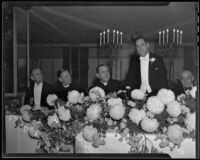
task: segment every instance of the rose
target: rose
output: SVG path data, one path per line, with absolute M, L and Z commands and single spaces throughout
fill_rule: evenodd
M 74 90 L 71 90 L 73 91 L 69 91 L 68 94 L 68 102 L 69 102 L 73 104 L 82 103 L 83 101 L 84 94 L 82 92 L 81 95 L 78 91 Z
M 154 114 L 159 114 L 164 110 L 164 106 L 160 100 L 155 96 L 150 97 L 147 101 L 147 102 L 146 106 L 148 110 Z
M 183 139 L 183 127 L 182 129 L 179 125 L 175 124 L 174 125 L 170 125 L 168 128 L 168 130 L 167 135 L 170 141 L 175 144 L 180 144 L 180 143 Z
M 125 109 L 123 105 L 124 104 L 118 104 L 116 105 L 115 105 L 111 107 L 110 107 L 109 111 L 109 115 L 114 119 L 117 120 L 122 119 L 125 113 Z
M 130 100 L 129 100 L 127 104 L 128 105 L 132 107 L 135 107 L 136 105 L 136 103 Z
M 58 99 L 57 95 L 53 94 L 50 94 L 48 95 L 46 100 L 49 106 L 54 106 L 55 105 L 55 101 Z
M 31 137 L 38 138 L 40 137 L 41 133 L 39 129 L 39 128 L 42 124 L 41 121 L 37 121 L 33 120 L 29 127 L 28 132 Z
M 27 122 L 28 122 L 32 121 L 30 119 L 31 116 L 28 111 L 24 111 L 22 114 L 22 119 Z
M 146 96 L 144 92 L 138 89 L 134 89 L 136 90 L 131 91 L 131 97 L 134 99 L 139 100 L 143 100 L 145 97 Z
M 93 142 L 94 141 L 93 137 L 98 134 L 98 133 L 97 129 L 92 126 L 85 126 L 83 129 L 82 134 L 83 138 L 87 141 L 89 142 Z
M 173 92 L 173 91 L 166 89 L 160 89 L 157 95 L 157 98 L 165 105 L 166 105 L 172 101 L 176 100 L 175 99 L 175 96 Z
M 55 128 L 56 128 L 60 126 L 59 119 L 56 113 L 55 113 L 52 115 L 48 116 L 48 118 L 47 122 L 50 127 Z
M 25 112 L 31 110 L 31 106 L 29 105 L 24 105 L 20 108 L 20 112 L 22 115 L 24 111 Z
M 103 89 L 99 87 L 95 87 L 91 89 L 90 88 L 89 94 L 89 96 L 92 100 L 96 101 L 97 100 L 105 97 L 105 93 Z
M 98 104 L 93 104 L 87 109 L 86 113 L 87 117 L 90 122 L 92 122 L 100 117 L 101 111 L 102 111 L 102 107 Z
M 147 117 L 143 118 L 141 122 L 141 126 L 143 130 L 150 133 L 156 131 L 159 125 L 159 122 L 154 118 L 151 119 Z
M 181 113 L 181 106 L 179 102 L 175 101 L 171 101 L 167 106 L 166 112 L 167 111 L 168 112 L 170 116 L 174 117 L 178 117 Z
M 143 110 L 139 110 L 135 108 L 131 109 L 131 110 L 128 115 L 130 119 L 132 122 L 137 124 L 138 125 L 141 120 L 146 117 L 145 111 Z
M 71 119 L 70 109 L 69 111 L 69 109 L 65 109 L 65 107 L 64 106 L 60 106 L 57 111 L 58 113 L 59 119 L 63 121 L 67 121 Z

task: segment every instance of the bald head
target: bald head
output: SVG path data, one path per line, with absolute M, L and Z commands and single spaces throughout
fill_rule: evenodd
M 194 78 L 192 72 L 188 70 L 185 70 L 181 72 L 181 81 L 183 85 L 183 87 L 188 88 L 186 87 L 190 87 L 194 84 L 193 83 Z

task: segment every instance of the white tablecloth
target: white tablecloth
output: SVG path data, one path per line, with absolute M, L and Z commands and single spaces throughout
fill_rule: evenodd
M 6 130 L 6 153 L 36 153 L 35 151 L 37 143 L 37 140 L 33 139 L 30 138 L 26 130 L 22 128 L 14 128 L 15 126 L 15 121 L 18 117 L 19 116 L 10 115 L 6 115 L 5 117 L 6 119 L 5 123 L 6 122 L 5 126 Z
M 105 139 L 106 145 L 102 146 L 101 144 L 98 148 L 94 148 L 92 145 L 92 143 L 85 141 L 82 136 L 82 133 L 79 133 L 76 138 L 75 147 L 76 153 L 128 153 L 129 150 L 130 152 L 130 145 L 128 145 L 126 140 L 124 138 L 121 142 L 117 140 L 122 136 L 119 135 L 118 133 L 116 138 L 115 136 L 115 133 L 107 133 Z M 153 146 L 164 153 L 166 153 L 172 157 L 173 158 L 195 158 L 196 156 L 196 154 L 195 149 L 196 151 L 195 141 L 192 141 L 192 139 L 184 139 L 184 141 L 182 143 L 180 149 L 176 148 L 172 151 L 170 151 L 169 147 L 161 148 L 159 146 L 160 140 L 155 141 L 155 135 L 151 134 L 145 134 L 148 139 L 153 143 Z

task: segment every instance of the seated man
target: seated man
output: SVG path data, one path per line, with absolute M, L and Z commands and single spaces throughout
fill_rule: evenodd
M 78 83 L 74 81 L 72 81 L 72 78 L 70 72 L 67 70 L 62 69 L 57 72 L 57 75 L 58 79 L 54 84 L 54 92 L 58 97 L 60 99 L 63 101 L 67 101 L 68 99 L 67 100 L 68 93 L 69 91 L 76 90 L 80 92 L 80 93 L 83 92 L 85 96 L 86 94 L 86 92 L 84 88 Z
M 96 75 L 97 79 L 92 85 L 90 88 L 90 89 L 97 86 L 102 88 L 105 92 L 107 94 L 114 92 L 116 92 L 124 88 L 123 87 L 123 86 L 121 82 L 117 80 L 114 80 L 110 78 L 110 74 L 108 66 L 104 64 L 101 64 L 96 67 Z
M 194 99 L 195 97 L 197 87 L 195 85 L 194 87 L 193 81 L 194 83 L 194 78 L 192 72 L 189 70 L 184 70 L 181 72 L 180 81 L 178 78 L 176 85 L 174 85 L 170 87 L 173 92 L 174 90 L 175 95 L 177 96 L 181 94 L 188 94 L 188 93 L 192 95 L 193 95 Z
M 26 104 L 37 107 L 46 107 L 53 108 L 49 106 L 46 101 L 47 96 L 52 93 L 53 89 L 52 85 L 48 83 L 43 80 L 43 76 L 42 72 L 40 68 L 34 68 L 31 73 L 31 77 L 32 83 L 30 83 L 30 87 L 27 89 L 24 101 L 24 104 Z

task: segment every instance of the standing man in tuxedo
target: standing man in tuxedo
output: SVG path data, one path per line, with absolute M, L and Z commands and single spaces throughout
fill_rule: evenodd
M 145 38 L 141 36 L 136 39 L 135 43 L 137 54 L 132 57 L 130 63 L 129 68 L 125 82 L 126 85 L 131 87 L 131 89 L 140 89 L 144 92 L 149 94 L 150 95 L 156 95 L 159 89 L 164 88 L 168 88 L 167 72 L 164 63 L 163 58 L 160 56 L 149 52 L 149 44 L 145 39 Z
M 119 91 L 119 90 L 123 89 L 123 86 L 121 82 L 117 80 L 111 79 L 110 72 L 108 66 L 104 64 L 101 64 L 96 67 L 96 79 L 97 77 L 96 81 L 94 81 L 91 87 L 90 88 L 90 89 L 94 87 L 98 87 L 102 88 L 105 92 L 107 94 Z
M 49 106 L 46 101 L 47 96 L 53 92 L 53 88 L 51 84 L 48 83 L 43 80 L 43 74 L 40 68 L 34 68 L 33 70 L 32 68 L 31 77 L 32 83 L 30 83 L 30 87 L 27 89 L 25 97 L 24 104 L 26 104 L 36 107 L 34 108 L 46 107 L 53 108 Z
M 68 99 L 67 100 L 68 93 L 69 91 L 76 90 L 80 92 L 80 93 L 83 92 L 85 96 L 86 95 L 86 91 L 85 90 L 78 82 L 74 81 L 72 81 L 71 73 L 66 69 L 62 69 L 57 72 L 57 75 L 58 79 L 54 84 L 54 92 L 58 97 L 60 99 L 63 101 L 67 101 Z
M 177 80 L 175 85 L 171 86 L 171 90 L 174 91 L 175 95 L 177 96 L 181 94 L 188 94 L 188 93 L 192 95 L 195 99 L 196 95 L 195 97 L 196 94 L 197 86 L 194 85 L 194 77 L 191 71 L 189 70 L 183 70 L 180 75 L 180 79 Z

